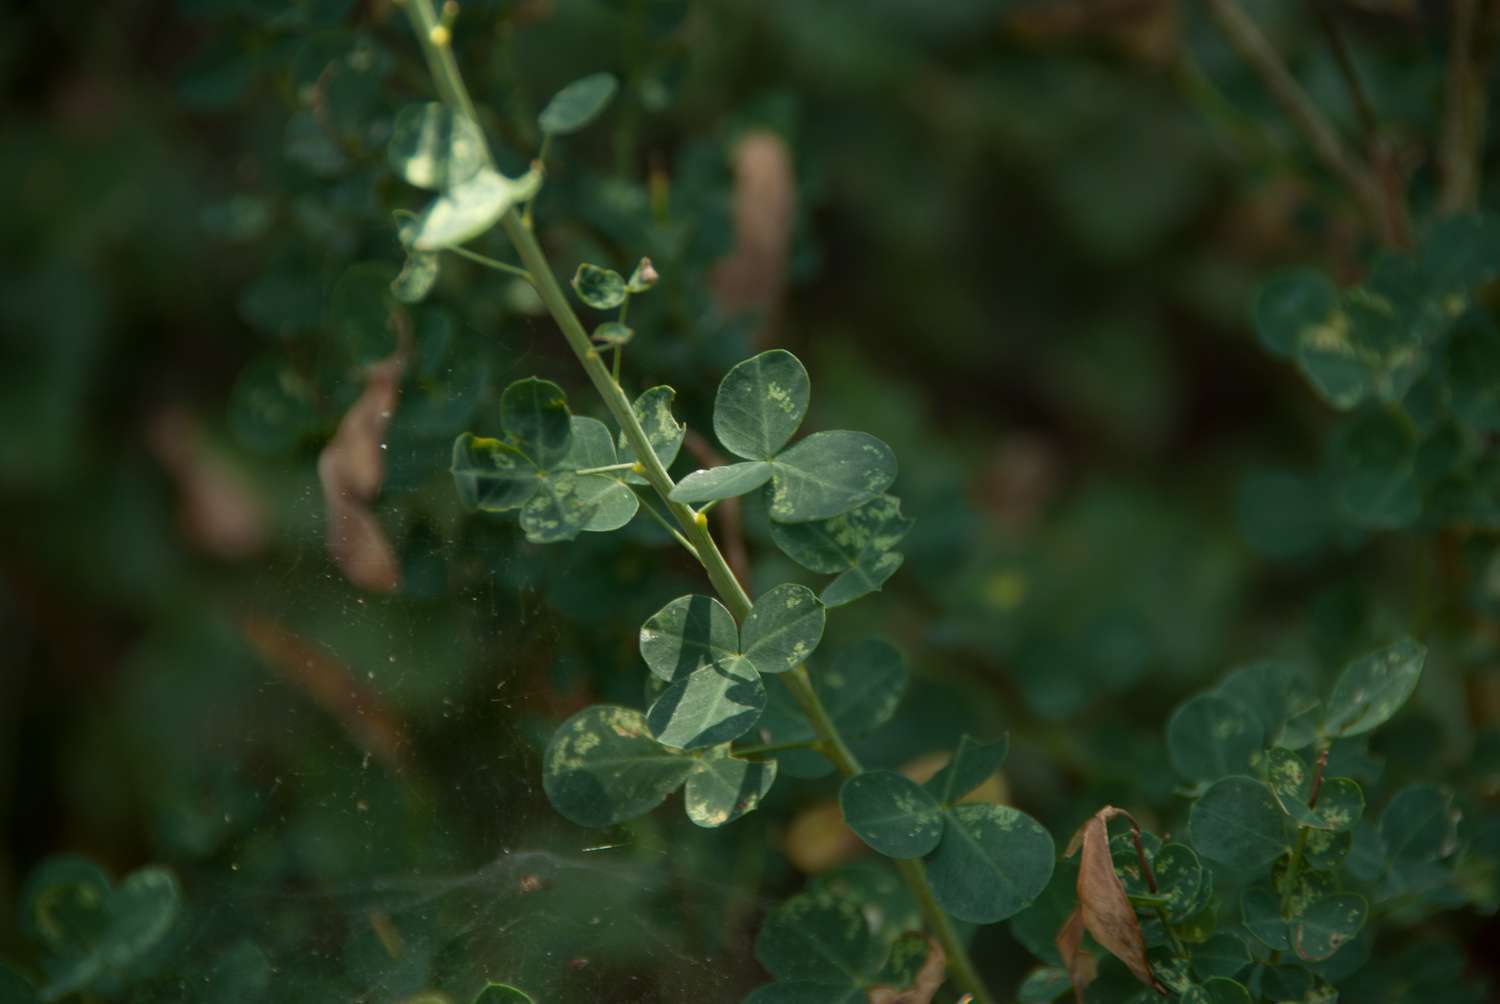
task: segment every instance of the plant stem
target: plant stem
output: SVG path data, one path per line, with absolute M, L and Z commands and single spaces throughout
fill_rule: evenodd
M 1334 128 L 1297 81 L 1269 41 L 1235 0 L 1208 0 L 1211 12 L 1227 40 L 1261 79 L 1293 126 L 1301 135 L 1324 166 L 1347 186 L 1356 200 L 1375 222 L 1385 243 L 1401 247 L 1410 240 L 1404 201 L 1398 192 L 1389 195 L 1367 163 L 1350 153 Z
M 1377 121 L 1372 104 L 1360 80 L 1345 38 L 1330 7 L 1329 0 L 1308 0 L 1327 42 L 1330 50 L 1353 103 L 1367 144 L 1372 150 L 1378 133 Z
M 1311 831 L 1308 827 L 1298 826 L 1298 841 L 1294 850 L 1284 881 L 1282 896 L 1281 913 L 1283 918 L 1287 918 L 1290 910 L 1292 896 L 1296 887 L 1296 880 L 1298 876 L 1308 840 Z
M 750 597 L 731 570 L 708 528 L 706 517 L 699 517 L 690 507 L 669 498 L 675 484 L 655 452 L 619 382 L 612 377 L 562 289 L 533 232 L 512 207 L 499 223 L 517 252 L 538 293 L 644 469 L 643 474 L 668 511 L 682 528 L 682 536 L 697 556 L 712 585 L 737 622 L 743 622 L 753 605 Z M 973 996 L 976 1004 L 994 1004 L 994 1000 L 976 973 L 965 946 L 949 918 L 936 901 L 920 859 L 895 862 L 933 934 L 943 948 L 955 984 Z M 819 738 L 820 749 L 846 778 L 862 769 L 818 695 L 804 665 L 780 675 Z M 435 44 L 430 29 L 436 23 L 430 0 L 405 0 L 442 98 L 475 120 L 472 103 L 447 45 Z
M 1481 0 L 1454 0 L 1450 12 L 1449 74 L 1444 102 L 1440 157 L 1441 177 L 1440 207 L 1446 214 L 1471 209 L 1477 204 L 1486 112 L 1486 82 L 1489 59 L 1494 43 L 1495 9 L 1482 10 Z
M 731 753 L 736 756 L 750 756 L 765 755 L 798 749 L 813 748 L 817 746 L 817 740 L 802 740 L 800 741 L 750 746 L 732 749 Z
M 673 524 L 658 512 L 650 501 L 642 493 L 637 492 L 641 507 L 648 515 L 660 525 L 701 564 L 701 559 L 694 547 Z
M 620 463 L 592 468 L 581 469 L 573 472 L 577 475 L 593 475 L 633 469 L 636 466 L 634 461 Z

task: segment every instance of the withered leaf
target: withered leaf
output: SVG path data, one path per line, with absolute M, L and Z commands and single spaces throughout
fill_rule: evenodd
M 946 956 L 940 944 L 935 940 L 928 938 L 928 952 L 910 987 L 902 989 L 884 985 L 871 986 L 867 992 L 869 1004 L 930 1004 L 943 982 L 946 974 Z
M 1106 805 L 1086 822 L 1073 837 L 1067 849 L 1067 858 L 1082 850 L 1077 888 L 1079 906 L 1077 915 L 1082 926 L 1103 947 L 1122 961 L 1141 982 L 1162 995 L 1167 991 L 1153 974 L 1146 953 L 1146 946 L 1136 913 L 1114 868 L 1109 842 L 1107 823 L 1116 816 L 1124 816 L 1135 827 L 1135 822 L 1125 810 Z M 1059 932 L 1059 949 L 1061 953 L 1063 932 Z M 1081 989 L 1075 979 L 1075 991 L 1081 995 Z

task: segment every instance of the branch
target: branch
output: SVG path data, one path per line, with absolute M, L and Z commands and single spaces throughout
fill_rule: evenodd
M 1441 172 L 1440 209 L 1445 213 L 1459 212 L 1477 206 L 1486 117 L 1486 81 L 1493 49 L 1496 21 L 1494 4 L 1483 10 L 1481 0 L 1454 0 L 1451 11 L 1449 71 L 1444 106 L 1439 160 Z
M 1409 226 L 1406 222 L 1404 202 L 1399 192 L 1391 193 L 1368 164 L 1351 154 L 1332 125 L 1302 88 L 1260 29 L 1235 0 L 1209 0 L 1210 9 L 1221 30 L 1234 48 L 1260 78 L 1291 123 L 1326 169 L 1346 185 L 1355 199 L 1374 221 L 1386 243 L 1400 246 L 1408 241 Z

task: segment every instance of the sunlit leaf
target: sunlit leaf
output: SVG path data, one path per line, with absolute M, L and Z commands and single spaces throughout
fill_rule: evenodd
M 698 769 L 698 761 L 663 746 L 650 736 L 644 715 L 628 708 L 598 704 L 574 714 L 552 736 L 544 753 L 543 787 L 554 808 L 568 819 L 583 826 L 604 827 L 650 812 Z
M 413 251 L 407 254 L 403 267 L 390 284 L 390 290 L 395 299 L 405 304 L 414 304 L 424 299 L 436 284 L 440 269 L 440 257 L 437 253 Z
M 705 667 L 724 665 L 738 658 L 739 633 L 732 616 L 717 600 L 702 595 L 689 595 L 674 599 L 646 621 L 640 632 L 640 651 L 652 673 L 664 681 L 673 682 Z
M 782 584 L 771 589 L 756 600 L 742 627 L 741 653 L 760 673 L 778 673 L 792 670 L 806 661 L 817 647 L 822 636 L 826 618 L 826 611 L 811 590 L 797 584 Z
M 534 196 L 540 185 L 541 175 L 536 169 L 517 179 L 509 178 L 486 166 L 466 180 L 448 189 L 427 206 L 417 218 L 410 232 L 410 246 L 416 251 L 435 251 L 464 244 L 490 229 L 506 211 Z
M 743 660 L 737 658 L 719 664 L 706 666 L 679 677 L 657 698 L 647 713 L 647 721 L 653 736 L 663 744 L 681 749 L 697 749 L 728 742 L 739 737 L 751 728 L 764 710 L 767 698 L 764 685 L 753 668 Z
M 487 164 L 488 155 L 484 138 L 478 126 L 466 116 L 437 103 L 407 105 L 397 114 L 387 152 L 392 169 L 413 186 L 434 190 L 444 190 L 469 180 Z
M 693 504 L 741 496 L 762 486 L 773 476 L 773 464 L 759 461 L 749 461 L 695 471 L 677 483 L 669 497 L 674 501 Z
M 897 470 L 894 454 L 884 442 L 865 433 L 837 430 L 812 434 L 777 455 L 773 465 L 769 507 L 773 521 L 798 522 L 825 519 L 838 515 L 881 495 L 895 479 Z
M 710 752 L 699 761 L 699 768 L 687 781 L 684 792 L 684 806 L 688 816 L 696 825 L 713 828 L 724 825 L 755 809 L 772 788 L 777 772 L 776 760 L 750 761 L 736 758 L 721 752 Z
M 652 449 L 664 468 L 669 468 L 676 458 L 685 437 L 686 427 L 672 416 L 672 407 L 676 394 L 673 388 L 662 385 L 649 388 L 640 394 L 632 404 L 632 409 L 643 430 Z M 630 462 L 636 459 L 634 450 L 625 439 L 622 432 L 618 445 L 620 462 Z M 629 473 L 626 480 L 633 484 L 647 484 L 645 476 Z
M 735 365 L 724 378 L 717 391 L 713 422 L 715 434 L 721 444 L 732 453 L 747 460 L 769 460 L 783 448 L 797 430 L 806 414 L 810 393 L 810 381 L 805 369 L 795 355 L 775 348 Z

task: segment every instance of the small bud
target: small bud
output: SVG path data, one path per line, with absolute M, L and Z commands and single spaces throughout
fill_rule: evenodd
M 439 47 L 447 47 L 451 41 L 451 33 L 448 27 L 441 25 L 436 25 L 430 30 L 429 37 L 432 44 Z
M 646 472 L 643 464 L 638 460 L 632 464 L 631 469 L 632 473 L 643 476 Z
M 708 524 L 708 517 L 706 512 L 698 511 L 694 515 L 694 521 L 697 526 L 701 528 L 706 528 Z
M 648 256 L 641 260 L 638 271 L 640 278 L 644 283 L 653 284 L 658 281 L 659 275 Z

